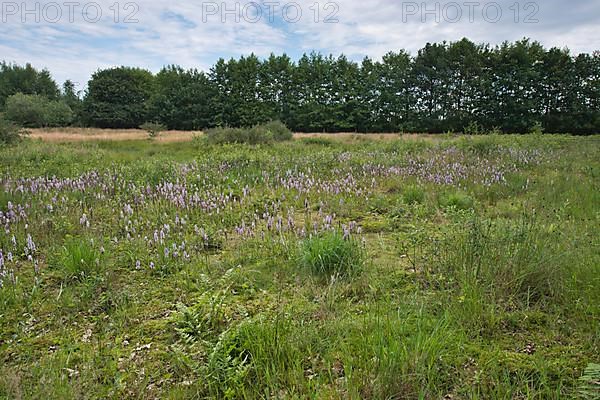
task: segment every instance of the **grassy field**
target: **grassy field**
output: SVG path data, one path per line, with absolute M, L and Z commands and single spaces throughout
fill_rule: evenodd
M 200 138 L 183 141 L 52 141 L 28 140 L 13 147 L 0 148 L 0 282 L 0 398 L 264 399 L 501 399 L 599 398 L 600 390 L 600 137 L 541 136 L 419 137 L 345 135 L 333 137 L 308 135 L 287 143 L 257 147 L 241 145 L 211 146 Z

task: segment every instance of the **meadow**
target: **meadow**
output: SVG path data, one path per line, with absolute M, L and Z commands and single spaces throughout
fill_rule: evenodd
M 600 137 L 541 135 L 431 136 L 304 136 L 289 142 L 257 146 L 208 144 L 201 136 L 182 140 L 44 141 L 32 138 L 0 149 L 0 398 L 21 399 L 139 398 L 144 399 L 520 399 L 599 398 L 600 387 Z

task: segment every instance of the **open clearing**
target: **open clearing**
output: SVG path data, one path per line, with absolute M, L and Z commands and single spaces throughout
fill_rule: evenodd
M 31 139 L 39 139 L 50 142 L 69 142 L 92 141 L 117 141 L 148 140 L 148 133 L 139 129 L 125 129 L 121 130 L 113 129 L 83 128 L 47 128 L 43 129 L 29 129 Z M 297 133 L 293 136 L 297 139 L 316 137 L 325 137 L 334 140 L 342 140 L 346 141 L 354 139 L 359 140 L 369 139 L 384 140 L 396 140 L 399 135 L 394 133 L 380 134 L 368 134 L 346 133 L 331 134 L 315 133 Z M 159 137 L 153 140 L 163 143 L 192 141 L 195 137 L 202 136 L 202 131 L 166 131 L 161 133 Z M 416 138 L 423 139 L 427 137 L 435 138 L 435 135 L 404 134 L 402 138 Z
M 33 130 L 32 139 L 0 150 L 0 398 L 106 398 L 383 399 L 598 398 L 600 335 L 600 138 L 545 135 L 461 137 L 405 135 L 297 135 L 295 141 L 270 145 L 212 145 L 188 132 L 168 132 L 156 141 L 145 140 L 143 131 Z

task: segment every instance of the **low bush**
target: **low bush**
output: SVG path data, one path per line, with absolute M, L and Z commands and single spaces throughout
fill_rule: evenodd
M 291 131 L 282 123 L 278 121 L 272 121 L 265 124 L 255 126 L 251 128 L 238 128 L 220 127 L 211 129 L 205 132 L 208 141 L 215 144 L 234 143 L 242 143 L 254 145 L 291 140 L 293 135 Z
M 538 121 L 536 121 L 531 127 L 529 133 L 535 135 L 540 135 L 544 133 L 544 129 L 542 123 Z
M 323 233 L 317 236 L 313 236 L 303 241 L 301 248 L 301 265 L 315 275 L 320 277 L 327 278 L 336 276 L 341 277 L 349 277 L 358 273 L 362 268 L 364 261 L 363 252 L 360 244 L 350 237 L 345 237 L 342 233 L 335 231 Z
M 151 122 L 146 122 L 140 126 L 140 130 L 141 129 L 147 132 L 150 139 L 153 139 L 159 136 L 161 132 L 165 131 L 167 128 L 163 125 L 159 123 Z
M 50 100 L 44 96 L 34 95 L 25 95 L 21 93 L 17 93 L 6 100 L 5 117 L 10 120 L 20 125 L 31 128 L 46 127 L 57 127 L 70 125 L 74 117 L 72 110 L 67 104 L 63 102 Z
M 18 125 L 13 122 L 8 120 L 1 116 L 0 117 L 0 145 L 5 144 L 11 144 L 17 142 L 24 135 L 28 133 Z
M 474 121 L 470 121 L 463 129 L 463 133 L 467 135 L 477 135 L 481 134 L 485 132 L 482 126 L 478 123 Z
M 256 131 L 256 135 L 259 136 L 270 137 L 273 141 L 278 142 L 291 140 L 293 138 L 293 134 L 291 130 L 284 124 L 280 121 L 276 120 L 277 121 L 271 121 L 261 125 L 257 125 L 252 129 Z

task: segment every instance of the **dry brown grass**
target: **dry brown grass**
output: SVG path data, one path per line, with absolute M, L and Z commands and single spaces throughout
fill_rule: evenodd
M 109 129 L 87 128 L 46 128 L 44 129 L 31 129 L 29 137 L 50 142 L 68 142 L 91 141 L 124 141 L 147 140 L 149 135 L 144 131 L 139 129 Z M 363 140 L 381 140 L 385 141 L 394 140 L 401 138 L 410 140 L 413 139 L 434 139 L 436 135 L 416 134 L 378 133 L 369 134 L 345 133 L 328 134 L 326 133 L 295 133 L 294 139 L 322 137 L 333 140 L 348 142 Z M 195 136 L 202 135 L 202 131 L 164 131 L 154 140 L 158 142 L 166 143 L 191 141 Z
M 46 141 L 55 142 L 101 141 L 119 141 L 142 140 L 148 140 L 148 133 L 139 129 L 109 129 L 87 128 L 54 128 L 52 129 L 31 129 L 29 137 Z M 191 141 L 194 136 L 203 133 L 199 131 L 164 131 L 154 140 L 160 142 L 178 142 Z

